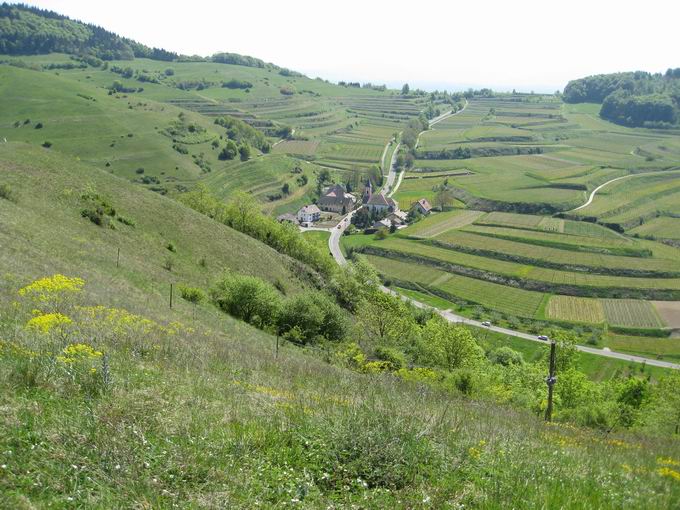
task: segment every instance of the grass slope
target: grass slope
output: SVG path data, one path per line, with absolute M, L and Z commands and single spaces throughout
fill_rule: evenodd
M 296 277 L 293 262 L 257 241 L 217 223 L 169 199 L 49 150 L 18 143 L 0 144 L 1 181 L 12 188 L 17 197 L 16 203 L 0 199 L 3 226 L 0 237 L 3 248 L 0 254 L 4 271 L 21 278 L 37 277 L 48 271 L 79 275 L 92 282 L 91 288 L 97 289 L 99 300 L 108 294 L 123 302 L 145 302 L 150 300 L 165 303 L 170 283 L 182 283 L 205 287 L 221 271 L 226 270 L 257 275 L 273 283 L 278 282 L 293 292 L 302 287 L 303 282 Z M 115 230 L 97 226 L 79 214 L 85 206 L 80 197 L 86 191 L 94 191 L 109 201 L 119 215 L 134 221 L 134 228 L 114 220 Z M 120 267 L 116 268 L 117 250 L 120 249 Z M 171 272 L 164 267 L 168 259 L 172 261 Z M 170 242 L 174 246 L 174 253 L 167 248 Z

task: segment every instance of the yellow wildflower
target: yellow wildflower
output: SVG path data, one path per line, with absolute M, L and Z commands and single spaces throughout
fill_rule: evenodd
M 50 277 L 45 277 L 37 280 L 19 290 L 19 296 L 31 296 L 36 298 L 41 301 L 45 301 L 55 294 L 66 293 L 76 293 L 81 291 L 85 281 L 78 277 L 71 278 L 60 274 L 56 274 Z
M 72 320 L 67 316 L 60 313 L 47 313 L 49 314 L 38 315 L 32 318 L 27 322 L 26 327 L 27 329 L 37 331 L 44 333 L 48 333 L 53 329 L 62 327 L 72 323 Z
M 680 466 L 680 461 L 674 459 L 669 457 L 666 458 L 660 457 L 656 459 L 658 464 L 674 466 Z
M 680 472 L 674 470 L 667 467 L 663 467 L 656 470 L 656 472 L 660 475 L 665 477 L 669 477 L 677 481 L 680 481 Z
M 95 359 L 104 356 L 102 352 L 96 350 L 87 344 L 77 343 L 79 344 L 71 344 L 64 348 L 63 353 L 65 355 L 57 356 L 57 360 L 66 364 L 74 363 L 80 361 Z

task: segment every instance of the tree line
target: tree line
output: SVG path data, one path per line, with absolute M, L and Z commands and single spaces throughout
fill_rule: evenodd
M 569 103 L 593 102 L 602 104 L 600 116 L 615 123 L 635 127 L 663 128 L 677 124 L 680 119 L 680 68 L 668 69 L 664 74 L 639 71 L 596 75 L 570 81 L 564 89 L 563 100 Z

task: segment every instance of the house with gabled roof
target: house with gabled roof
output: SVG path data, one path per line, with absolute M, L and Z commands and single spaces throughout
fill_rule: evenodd
M 323 211 L 333 212 L 341 214 L 347 213 L 354 209 L 356 199 L 352 194 L 347 193 L 343 185 L 339 184 L 335 184 L 324 191 L 317 202 L 318 207 Z
M 314 204 L 310 204 L 303 207 L 298 211 L 297 216 L 298 221 L 303 224 L 308 223 L 312 223 L 320 220 L 321 215 L 321 211 L 318 206 Z
M 423 215 L 427 215 L 431 212 L 432 208 L 431 204 L 424 198 L 422 198 L 413 204 L 413 208 L 421 214 Z
M 393 199 L 382 194 L 378 193 L 371 196 L 365 205 L 369 212 L 374 213 L 385 214 L 385 215 L 398 210 L 398 205 Z

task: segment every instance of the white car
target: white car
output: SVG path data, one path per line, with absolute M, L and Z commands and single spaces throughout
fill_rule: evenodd
M 481 323 L 482 326 L 489 327 L 491 326 L 491 322 L 489 321 L 485 321 Z
M 544 341 L 548 341 L 550 339 L 545 335 L 539 335 L 537 338 L 540 340 Z

